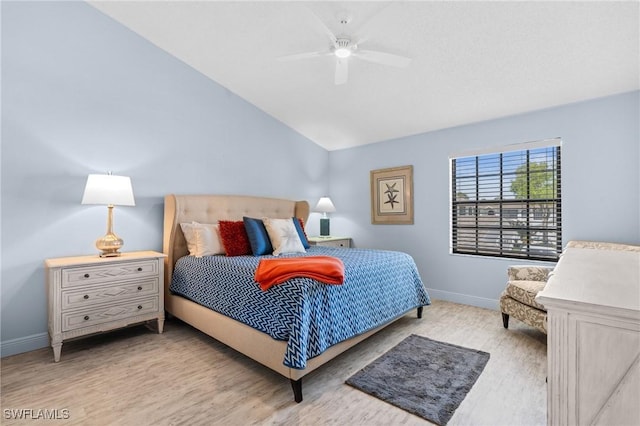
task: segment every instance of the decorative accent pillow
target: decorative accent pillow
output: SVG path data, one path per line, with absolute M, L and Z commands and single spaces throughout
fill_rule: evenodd
M 263 222 L 262 219 L 259 219 L 247 217 L 243 217 L 244 226 L 248 237 L 252 252 L 254 256 L 269 254 L 273 253 L 273 248 L 270 239 Z
M 181 223 L 180 225 L 187 244 L 188 250 L 191 255 L 195 255 L 196 249 L 196 243 L 193 228 L 196 226 L 193 224 L 197 222 L 193 222 L 191 223 Z
M 219 221 L 220 236 L 221 236 L 223 246 L 227 256 L 237 256 L 250 254 L 252 253 L 251 248 L 245 227 L 243 221 Z
M 301 241 L 293 219 L 279 219 L 263 218 L 263 222 L 271 241 L 271 243 L 274 249 L 273 254 L 275 256 L 285 253 L 306 252 L 304 247 Z
M 191 223 L 180 223 L 181 227 L 186 240 L 188 249 L 190 254 L 196 257 L 201 257 L 211 255 L 224 254 L 225 252 L 220 237 L 218 224 L 201 224 L 197 222 L 193 222 Z
M 311 248 L 310 247 L 310 243 L 308 242 L 308 238 L 304 229 L 304 223 L 303 219 L 299 218 L 293 217 L 294 224 L 299 235 L 302 244 L 305 249 Z

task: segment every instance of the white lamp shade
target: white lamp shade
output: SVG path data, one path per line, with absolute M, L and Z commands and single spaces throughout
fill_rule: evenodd
M 129 177 L 112 175 L 89 174 L 87 180 L 82 200 L 82 204 L 117 205 L 124 206 L 134 206 L 135 204 L 131 181 Z
M 334 212 L 336 211 L 335 207 L 329 197 L 321 197 L 316 206 L 315 209 L 316 212 L 327 213 Z

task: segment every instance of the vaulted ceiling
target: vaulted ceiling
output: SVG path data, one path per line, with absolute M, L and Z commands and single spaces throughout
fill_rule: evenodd
M 640 89 L 639 2 L 620 2 L 568 2 L 398 1 L 387 2 L 181 1 L 128 1 L 90 2 L 93 6 L 328 150 L 345 148 L 635 90 Z M 329 51 L 332 46 L 328 32 L 349 37 L 362 50 L 375 50 L 411 58 L 410 66 L 402 68 L 384 65 L 353 56 L 348 59 L 348 79 L 345 84 L 335 85 L 336 56 L 322 55 L 291 61 L 279 60 L 284 56 L 306 52 Z

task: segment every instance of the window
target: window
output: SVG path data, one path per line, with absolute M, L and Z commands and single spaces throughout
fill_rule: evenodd
M 452 252 L 456 253 L 537 260 L 557 260 L 562 248 L 561 225 L 561 153 L 560 138 L 516 145 L 488 153 L 483 152 L 451 157 L 451 180 Z

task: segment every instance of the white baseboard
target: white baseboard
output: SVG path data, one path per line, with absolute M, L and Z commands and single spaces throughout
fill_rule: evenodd
M 499 310 L 499 301 L 497 300 L 462 294 L 449 292 L 430 288 L 426 288 L 428 293 L 432 298 L 473 306 L 494 310 Z
M 0 342 L 0 357 L 5 357 L 31 351 L 49 346 L 49 337 L 48 333 L 41 333 L 32 335 Z

